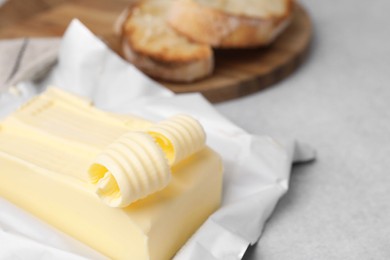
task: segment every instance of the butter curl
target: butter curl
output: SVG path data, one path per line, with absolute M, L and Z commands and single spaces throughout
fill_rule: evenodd
M 126 207 L 131 203 L 163 188 L 168 184 L 171 177 L 170 168 L 163 152 L 160 147 L 156 145 L 152 137 L 145 133 L 135 132 L 130 132 L 120 137 L 115 143 L 113 143 L 95 159 L 89 170 L 89 177 L 92 184 L 95 184 L 96 189 L 96 193 L 104 203 L 112 207 Z
M 206 136 L 203 128 L 197 120 L 187 115 L 176 115 L 153 126 L 147 131 L 156 141 L 161 146 L 169 161 L 170 165 L 173 165 L 192 155 L 200 150 L 205 146 Z
M 198 121 L 189 116 L 183 115 L 178 115 L 153 125 L 146 133 L 142 132 L 131 132 L 127 133 L 111 144 L 101 153 L 97 157 L 89 169 L 89 178 L 91 183 L 95 185 L 95 192 L 104 203 L 112 207 L 125 207 L 136 201 L 162 189 L 167 186 L 171 178 L 171 171 L 170 167 L 176 164 L 202 149 L 205 145 L 206 136 L 204 130 Z

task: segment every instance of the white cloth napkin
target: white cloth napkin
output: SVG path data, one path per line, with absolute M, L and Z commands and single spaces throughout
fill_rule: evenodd
M 8 88 L 23 80 L 37 80 L 44 76 L 48 69 L 53 65 L 57 58 L 60 39 L 58 38 L 49 38 L 33 39 L 25 38 L 23 39 L 13 39 L 0 41 L 0 91 Z
M 17 86 L 4 85 L 6 89 L 0 97 L 0 118 L 5 116 L 32 96 L 43 90 L 48 85 L 54 85 L 74 93 L 90 98 L 99 108 L 118 113 L 132 113 L 153 120 L 159 120 L 177 113 L 188 113 L 197 118 L 205 128 L 208 139 L 207 143 L 222 156 L 224 164 L 223 198 L 221 207 L 205 222 L 177 254 L 174 259 L 241 259 L 249 245 L 257 242 L 265 224 L 281 196 L 287 191 L 291 166 L 293 161 L 306 161 L 314 159 L 314 151 L 309 147 L 288 139 L 274 139 L 268 136 L 260 136 L 252 135 L 236 126 L 221 115 L 199 94 L 188 94 L 176 95 L 144 75 L 133 66 L 121 59 L 77 20 L 73 20 L 61 41 L 57 63 L 43 79 L 20 82 L 14 79 L 10 80 Z M 5 201 L 0 199 L 0 259 L 14 256 L 31 258 L 63 259 L 98 258 L 102 256 L 71 238 L 53 229 L 36 219 Z M 19 74 L 18 79 L 27 79 L 22 65 L 14 75 Z M 52 62 L 46 61 L 39 71 L 44 71 Z M 0 72 L 6 71 L 0 66 Z

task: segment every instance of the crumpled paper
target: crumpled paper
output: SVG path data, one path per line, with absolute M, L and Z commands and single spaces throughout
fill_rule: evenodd
M 312 149 L 293 140 L 253 135 L 236 126 L 221 115 L 199 94 L 186 94 L 176 95 L 149 78 L 114 53 L 77 20 L 73 20 L 63 38 L 60 46 L 58 62 L 41 82 L 27 81 L 18 83 L 14 89 L 0 95 L 0 119 L 50 84 L 91 99 L 98 108 L 117 113 L 131 113 L 152 120 L 160 120 L 178 113 L 187 113 L 198 119 L 204 127 L 207 134 L 207 144 L 222 156 L 224 165 L 223 199 L 221 207 L 213 214 L 208 219 L 187 242 L 176 255 L 174 259 L 184 260 L 213 259 L 241 259 L 249 245 L 256 243 L 260 236 L 266 221 L 269 217 L 278 201 L 287 190 L 292 162 L 312 160 L 315 155 Z M 0 198 L 0 258 L 21 257 L 48 259 L 81 259 L 86 258 L 99 259 L 104 257 L 72 238 L 52 228 Z

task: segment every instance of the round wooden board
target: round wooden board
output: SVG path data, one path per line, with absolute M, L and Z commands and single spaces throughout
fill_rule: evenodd
M 176 93 L 200 92 L 211 102 L 219 102 L 244 96 L 261 90 L 281 80 L 291 74 L 303 61 L 309 48 L 312 32 L 312 27 L 310 18 L 308 14 L 302 6 L 298 6 L 291 24 L 270 46 L 263 48 L 244 50 L 217 50 L 215 53 L 216 66 L 213 75 L 205 79 L 192 83 L 182 84 L 160 81 L 165 86 Z

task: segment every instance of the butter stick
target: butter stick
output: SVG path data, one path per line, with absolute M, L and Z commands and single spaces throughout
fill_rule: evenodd
M 94 183 L 90 183 L 88 171 L 98 157 L 111 149 L 123 151 L 114 143 L 122 138 L 138 139 L 138 144 L 144 144 L 139 138 L 151 144 L 154 150 L 160 147 L 155 140 L 157 136 L 149 132 L 156 124 L 134 116 L 115 115 L 98 110 L 88 101 L 57 89 L 50 89 L 41 95 L 33 99 L 0 123 L 0 195 L 55 227 L 97 250 L 112 259 L 170 259 L 192 234 L 219 205 L 221 197 L 222 173 L 222 164 L 218 155 L 204 145 L 199 148 L 191 142 L 184 148 L 176 144 L 175 137 L 170 137 L 176 145 L 171 147 L 176 153 L 173 158 L 181 158 L 169 161 L 162 147 L 152 157 L 157 155 L 155 164 L 148 164 L 141 156 L 142 152 L 134 147 L 132 161 L 139 165 L 135 173 L 141 173 L 143 168 L 147 174 L 153 172 L 158 175 L 138 176 L 138 184 L 127 184 L 131 186 L 148 185 L 144 178 L 154 178 L 165 185 L 163 188 L 122 208 L 113 208 L 108 206 L 94 192 L 112 194 L 117 189 L 118 181 L 110 176 L 112 169 L 103 169 L 103 176 Z M 195 140 L 195 134 L 190 130 L 183 133 L 190 140 Z M 161 174 L 168 170 L 168 182 Z M 115 153 L 110 153 L 115 160 L 119 158 Z M 167 164 L 157 162 L 165 160 Z M 150 185 L 156 185 L 151 180 Z

